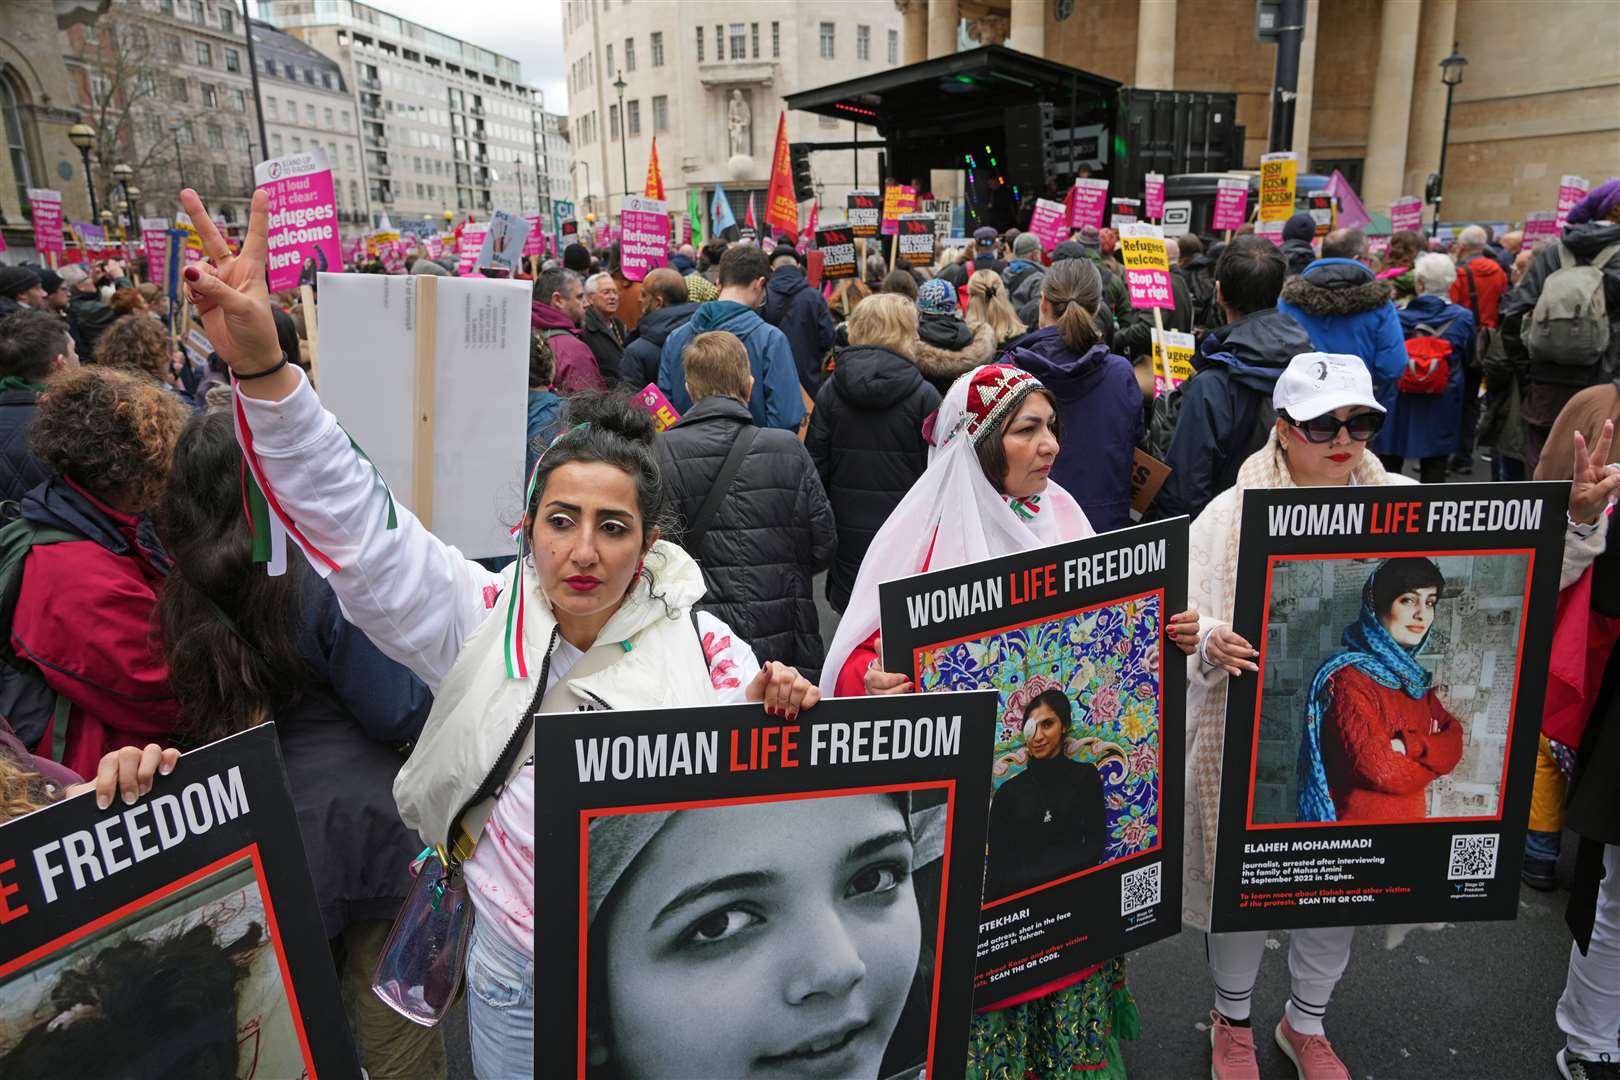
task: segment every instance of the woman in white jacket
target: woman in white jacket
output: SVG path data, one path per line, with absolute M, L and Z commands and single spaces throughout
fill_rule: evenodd
M 653 451 L 651 420 L 620 401 L 585 398 L 530 475 L 518 560 L 502 574 L 491 573 L 434 537 L 403 507 L 394 512 L 387 489 L 278 345 L 265 288 L 267 198 L 255 194 L 247 238 L 234 258 L 194 191 L 181 193 L 212 263 L 194 263 L 184 271 L 188 290 L 215 348 L 234 371 L 239 439 L 277 519 L 337 592 L 346 615 L 387 655 L 411 668 L 435 692 L 434 710 L 393 791 L 403 819 L 430 845 L 463 864 L 476 918 L 468 960 L 470 1043 L 478 1076 L 525 1077 L 533 1069 L 535 812 L 532 727 L 506 775 L 492 778 L 490 798 L 475 797 L 528 714 L 760 701 L 774 714 L 791 716 L 817 702 L 818 691 L 789 666 L 759 662 L 719 619 L 690 610 L 703 594 L 701 573 L 681 549 L 659 538 L 670 500 Z

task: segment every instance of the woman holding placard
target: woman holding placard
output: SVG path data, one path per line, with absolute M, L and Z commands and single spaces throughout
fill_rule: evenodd
M 394 507 L 386 486 L 278 346 L 264 295 L 267 200 L 256 193 L 243 251 L 233 258 L 193 190 L 181 200 L 194 216 L 211 262 L 189 265 L 184 278 L 211 340 L 234 373 L 238 432 L 248 464 L 275 517 L 338 594 L 346 615 L 386 654 L 412 669 L 437 695 L 425 729 L 393 789 L 402 819 L 443 856 L 453 878 L 462 870 L 476 916 L 467 960 L 469 1029 L 475 1071 L 481 1076 L 524 1077 L 533 1071 L 535 815 L 532 724 L 542 713 L 751 700 L 791 717 L 820 696 L 794 669 L 756 659 L 717 618 L 690 610 L 703 594 L 701 573 L 684 551 L 660 539 L 670 497 L 652 449 L 652 419 L 627 402 L 584 395 L 571 402 L 563 431 L 540 457 L 529 479 L 515 563 L 500 575 L 487 571 L 429 533 L 407 509 Z

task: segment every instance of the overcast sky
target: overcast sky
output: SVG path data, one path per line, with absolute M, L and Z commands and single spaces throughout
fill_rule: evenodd
M 366 0 L 371 6 L 513 58 L 521 64 L 526 83 L 542 90 L 547 111 L 564 114 L 567 110 L 565 63 L 563 56 L 561 0 L 463 0 L 453 4 L 443 0 Z

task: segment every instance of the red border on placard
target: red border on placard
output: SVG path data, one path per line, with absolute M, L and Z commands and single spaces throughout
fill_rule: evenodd
M 309 1079 L 316 1080 L 317 1075 L 288 963 L 257 843 L 253 843 L 210 863 L 42 945 L 0 967 L 0 979 L 41 958 L 121 920 L 245 858 L 251 861 L 266 918 L 266 928 L 274 945 L 283 986 Z
M 1502 820 L 1502 808 L 1517 712 L 1527 620 L 1524 615 L 1529 603 L 1535 565 L 1535 549 L 1490 549 L 1486 550 L 1438 550 L 1403 552 L 1378 551 L 1354 553 L 1273 555 L 1268 557 L 1264 613 L 1260 634 L 1257 681 L 1246 805 L 1246 830 L 1307 828 L 1358 828 L 1423 824 L 1431 822 L 1498 822 Z M 1264 692 L 1266 633 L 1270 620 L 1271 589 L 1276 563 L 1283 561 L 1344 561 L 1373 558 L 1495 556 L 1524 554 L 1527 558 L 1520 612 L 1520 631 L 1515 659 L 1514 678 L 1499 786 L 1498 809 L 1495 815 L 1426 818 L 1396 822 L 1356 820 L 1349 821 L 1256 823 L 1253 818 L 1261 708 Z
M 936 789 L 946 791 L 946 830 L 941 865 L 940 892 L 926 1070 L 931 1075 L 933 1071 L 942 965 L 937 958 L 943 955 L 949 896 L 949 880 L 955 808 L 956 782 L 952 778 L 875 786 L 786 793 L 590 809 L 580 811 L 578 991 L 578 1032 L 576 1055 L 578 1080 L 586 1080 L 586 1009 L 589 920 L 589 823 L 591 818 L 719 807 L 829 798 L 869 794 L 885 794 Z
M 1163 732 L 1164 714 L 1164 644 L 1161 640 L 1158 685 L 1158 720 L 1155 730 L 1160 777 L 1157 794 L 1158 831 L 1154 844 L 1141 850 L 1006 896 L 981 902 L 981 912 L 1083 877 L 1100 870 L 1149 855 L 1162 849 L 1164 833 L 1163 773 L 1165 768 Z M 1130 602 L 1157 595 L 1161 610 L 1161 627 L 1168 624 L 1165 614 L 1165 589 L 1160 587 L 1124 597 L 1120 597 L 994 629 L 973 633 L 915 649 L 912 658 L 912 673 L 914 680 L 920 668 L 920 654 L 925 651 L 937 651 L 965 642 L 974 641 L 1041 623 L 1067 618 L 1089 611 Z M 995 689 L 988 687 L 956 689 Z

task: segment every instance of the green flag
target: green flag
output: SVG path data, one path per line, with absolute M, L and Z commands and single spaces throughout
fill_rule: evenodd
M 688 186 L 687 212 L 692 225 L 692 242 L 695 247 L 701 247 L 703 239 L 700 192 L 696 186 Z

